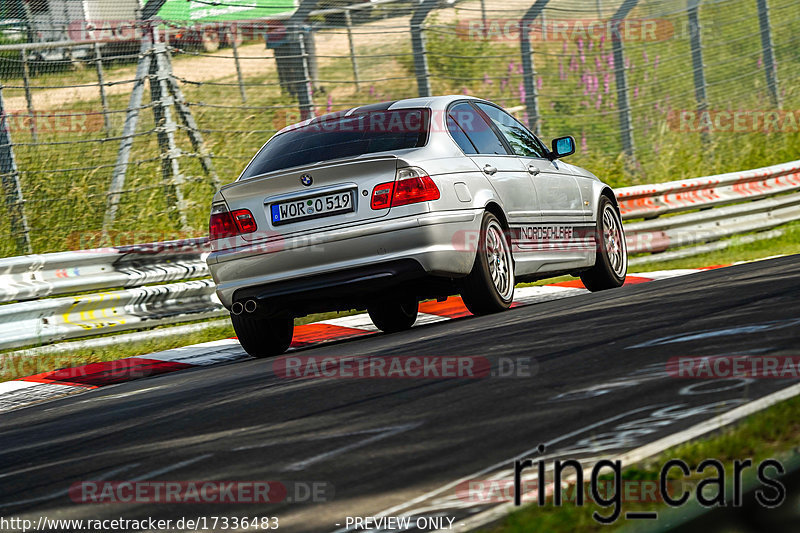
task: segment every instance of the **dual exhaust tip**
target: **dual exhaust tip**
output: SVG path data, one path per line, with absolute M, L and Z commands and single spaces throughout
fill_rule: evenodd
M 233 303 L 231 309 L 231 313 L 238 316 L 244 313 L 251 314 L 256 311 L 258 306 L 257 301 L 253 299 L 250 299 L 243 302 L 237 301 Z

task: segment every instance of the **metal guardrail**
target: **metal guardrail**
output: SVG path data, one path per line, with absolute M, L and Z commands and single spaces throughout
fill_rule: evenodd
M 209 275 L 205 259 L 208 245 L 205 238 L 192 239 L 100 249 L 20 256 L 0 259 L 0 303 L 41 298 L 93 290 L 123 288 L 203 277 Z
M 715 241 L 738 234 L 767 230 L 791 221 L 800 219 L 800 194 L 782 194 L 800 190 L 800 160 L 770 167 L 658 184 L 629 187 L 615 190 L 623 220 L 646 219 L 638 222 L 627 222 L 625 228 L 629 253 L 659 252 L 689 245 Z M 702 211 L 682 214 L 674 214 L 697 209 Z
M 649 185 L 645 185 L 622 188 L 616 191 L 623 219 L 646 218 L 693 209 L 706 208 L 737 201 L 761 198 L 776 194 L 800 189 L 800 160 L 773 166 L 712 176 Z
M 0 350 L 121 331 L 223 316 L 227 314 L 216 297 L 206 264 L 207 239 L 201 238 L 103 249 L 23 256 L 0 259 L 0 302 L 7 302 L 0 306 Z M 624 220 L 645 219 L 624 224 L 630 253 L 653 253 L 699 243 L 714 242 L 733 235 L 766 230 L 800 218 L 800 191 L 800 173 L 800 160 L 766 168 L 667 183 L 623 188 L 616 191 Z M 103 292 L 65 296 L 71 293 L 96 290 Z

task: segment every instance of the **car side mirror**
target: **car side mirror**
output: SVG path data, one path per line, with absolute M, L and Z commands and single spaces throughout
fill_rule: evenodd
M 571 136 L 564 136 L 552 140 L 552 149 L 549 155 L 549 159 L 552 160 L 567 156 L 573 154 L 575 151 L 575 139 Z

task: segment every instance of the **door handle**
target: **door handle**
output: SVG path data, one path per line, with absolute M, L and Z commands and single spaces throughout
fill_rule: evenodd
M 493 175 L 497 172 L 497 168 L 488 164 L 486 164 L 483 169 L 484 172 L 489 175 Z
M 534 176 L 539 175 L 541 172 L 541 170 L 535 166 L 533 165 L 529 165 L 528 168 L 529 173 L 533 175 Z

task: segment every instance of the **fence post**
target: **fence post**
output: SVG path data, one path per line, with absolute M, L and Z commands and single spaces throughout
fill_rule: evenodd
M 349 46 L 354 78 L 356 90 L 360 90 L 359 70 L 353 38 L 352 31 L 352 24 L 350 11 L 345 9 L 344 13 Z
M 617 93 L 617 101 L 621 143 L 623 151 L 631 160 L 635 158 L 635 152 L 631 111 L 628 96 L 627 70 L 625 64 L 625 57 L 620 28 L 620 24 L 636 5 L 639 0 L 626 0 L 613 16 L 612 21 L 612 39 L 615 77 Z
M 34 143 L 38 142 L 38 137 L 37 133 L 35 112 L 33 100 L 30 83 L 30 73 L 26 50 L 22 49 L 20 53 L 23 70 L 23 81 L 25 94 L 27 105 L 27 109 L 30 122 L 30 128 L 32 140 Z
M 113 172 L 108 194 L 107 206 L 104 218 L 103 232 L 107 233 L 111 228 L 115 219 L 121 194 L 124 187 L 127 169 L 142 102 L 144 87 L 150 68 L 152 60 L 152 48 L 154 43 L 148 35 L 143 35 L 138 63 L 134 82 L 129 101 L 116 163 Z
M 521 61 L 523 69 L 523 84 L 525 91 L 525 104 L 528 117 L 528 125 L 536 135 L 541 135 L 541 118 L 538 101 L 538 92 L 535 81 L 536 75 L 535 66 L 533 56 L 533 50 L 530 41 L 530 27 L 534 21 L 543 11 L 549 0 L 537 0 L 527 11 L 523 17 L 521 22 L 520 35 L 520 41 Z
M 688 19 L 693 69 L 693 75 L 695 90 L 695 94 L 698 112 L 702 113 L 708 110 L 707 93 L 707 88 L 704 69 L 701 29 L 698 10 L 701 0 L 689 0 L 688 11 Z M 704 129 L 701 133 L 701 139 L 703 143 L 708 143 L 710 139 L 708 130 Z
M 767 0 L 757 0 L 758 11 L 762 48 L 763 61 L 768 89 L 773 106 L 777 108 L 781 108 L 781 102 L 779 90 L 773 44 L 772 40 L 769 16 L 769 10 Z
M 242 73 L 238 48 L 238 27 L 234 26 L 234 28 L 229 32 L 234 59 L 240 93 L 241 98 L 243 103 L 247 103 L 247 98 Z
M 107 136 L 111 137 L 111 127 L 108 102 L 102 62 L 102 56 L 99 43 L 94 43 L 94 49 L 96 70 L 97 74 L 102 106 L 103 110 L 104 125 Z
M 425 40 L 422 31 L 422 24 L 427 16 L 438 4 L 438 0 L 423 0 L 414 11 L 410 24 L 412 50 L 414 57 L 414 64 L 418 87 L 418 95 L 421 97 L 427 97 L 431 96 L 430 76 L 425 46 Z
M 29 228 L 24 210 L 24 203 L 17 165 L 14 156 L 13 147 L 2 97 L 2 84 L 0 84 L 0 175 L 2 175 L 2 184 L 11 232 L 14 238 L 18 254 L 28 254 L 32 253 L 30 241 Z

